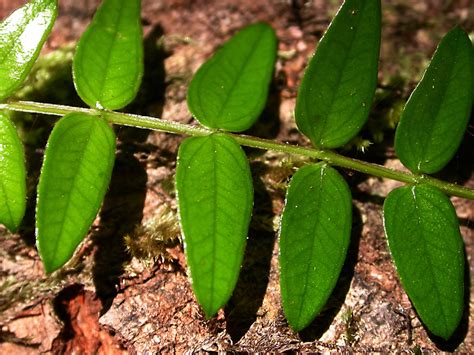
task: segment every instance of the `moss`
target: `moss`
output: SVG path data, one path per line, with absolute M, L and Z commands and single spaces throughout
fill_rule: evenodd
M 276 192 L 285 193 L 289 180 L 295 171 L 300 167 L 312 161 L 308 158 L 290 155 L 286 153 L 268 151 L 259 157 L 252 160 L 253 164 L 252 169 L 255 176 L 261 177 L 266 189 Z
M 126 247 L 132 256 L 142 260 L 159 259 L 166 260 L 170 258 L 166 249 L 178 245 L 181 241 L 181 237 L 177 213 L 167 205 L 159 210 L 157 214 L 143 224 L 135 228 L 133 232 L 124 237 Z

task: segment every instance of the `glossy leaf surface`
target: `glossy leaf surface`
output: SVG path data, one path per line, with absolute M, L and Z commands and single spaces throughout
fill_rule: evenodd
M 327 165 L 322 163 L 314 165 L 308 165 L 299 169 L 292 179 L 287 192 L 285 209 L 281 220 L 280 243 L 280 281 L 283 307 L 286 318 L 293 329 L 298 331 L 306 327 L 319 313 L 327 301 L 335 286 L 344 263 L 350 240 L 352 213 L 351 195 L 347 184 L 337 171 Z
M 381 29 L 380 0 L 346 0 L 335 17 L 318 45 L 314 56 L 309 63 L 302 81 L 298 94 L 295 113 L 297 125 L 301 132 L 308 136 L 314 145 L 321 148 L 336 148 L 342 146 L 355 136 L 366 122 L 376 88 Z
M 15 231 L 18 227 L 24 215 L 26 203 L 26 177 L 23 146 L 17 134 L 15 127 L 6 114 L 0 112 L 0 224 L 4 224 L 10 231 Z
M 212 58 L 199 68 L 189 86 L 187 102 L 190 110 L 197 120 L 206 127 L 231 131 L 242 131 L 248 129 L 256 120 L 264 108 L 266 101 L 276 58 L 276 47 L 277 43 L 274 31 L 268 24 L 258 23 L 244 28 L 233 37 L 216 52 Z
M 396 132 L 395 143 L 396 152 L 403 164 L 416 173 L 434 173 L 442 169 L 454 155 L 460 144 L 470 116 L 474 76 L 473 69 L 474 56 L 473 55 L 472 44 L 467 34 L 460 28 L 455 28 L 446 35 L 440 43 L 425 74 L 407 102 L 403 112 Z
M 32 0 L 12 14 L 0 24 L 0 100 L 7 98 L 21 85 L 28 74 L 40 51 L 53 25 L 57 15 L 57 0 Z
M 213 316 L 229 299 L 237 281 L 244 252 L 253 203 L 253 185 L 248 160 L 239 145 L 231 138 L 224 135 L 214 134 L 209 136 L 189 138 L 182 143 L 179 150 L 176 177 L 176 185 L 180 220 L 184 238 L 186 255 L 195 294 L 207 317 Z
M 432 333 L 446 339 L 450 337 L 459 324 L 463 312 L 464 282 L 464 261 L 463 242 L 460 234 L 458 220 L 454 209 L 449 199 L 434 187 L 420 185 L 398 188 L 389 194 L 384 205 L 384 222 L 390 250 L 403 286 L 411 300 L 421 319 Z
M 69 260 L 79 243 L 83 240 L 96 216 L 103 199 L 109 183 L 114 162 L 115 152 L 115 136 L 113 131 L 105 120 L 97 116 L 92 116 L 80 113 L 73 113 L 62 118 L 55 126 L 48 141 L 38 187 L 37 212 L 36 220 L 37 234 L 37 243 L 40 254 L 47 272 L 53 272 Z
M 123 108 L 135 98 L 140 85 L 143 72 L 143 56 L 142 33 L 140 13 L 140 0 L 104 0 L 102 4 L 97 11 L 91 23 L 79 41 L 73 63 L 73 73 L 75 85 L 79 95 L 89 106 L 100 109 L 104 108 L 112 110 Z

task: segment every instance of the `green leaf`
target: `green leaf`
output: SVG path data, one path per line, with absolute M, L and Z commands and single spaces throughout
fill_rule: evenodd
M 11 95 L 22 83 L 30 71 L 45 41 L 51 30 L 57 15 L 57 0 L 32 0 L 12 14 L 0 24 L 0 101 Z
M 344 263 L 350 240 L 352 213 L 351 194 L 346 182 L 336 170 L 323 163 L 308 165 L 299 169 L 292 179 L 287 192 L 286 203 L 281 222 L 280 239 L 280 282 L 283 307 L 285 315 L 291 327 L 296 331 L 303 329 L 317 316 L 327 301 L 335 286 Z
M 108 109 L 113 110 L 122 108 L 134 99 L 138 91 L 143 73 L 143 56 L 142 33 L 140 13 L 140 0 L 104 0 L 102 4 L 97 11 L 91 23 L 80 39 L 73 62 L 73 75 L 76 89 L 82 100 L 92 107 L 100 109 Z
M 298 94 L 295 113 L 297 126 L 301 132 L 308 136 L 315 146 L 321 148 L 336 148 L 345 144 L 357 134 L 367 120 L 376 87 L 381 29 L 380 0 L 346 0 L 335 17 L 318 45 L 317 49 L 306 70 Z
M 204 137 L 187 138 L 181 145 L 178 154 L 178 162 L 176 174 L 176 186 L 181 228 L 184 235 L 185 250 L 195 294 L 207 317 L 213 316 L 229 299 L 237 281 L 244 252 L 253 203 L 253 185 L 248 160 L 239 145 L 230 137 L 219 133 Z
M 48 273 L 56 270 L 69 260 L 79 243 L 83 240 L 96 216 L 103 199 L 109 183 L 114 162 L 115 152 L 115 136 L 113 130 L 103 118 L 80 113 L 72 113 L 61 119 L 55 126 L 48 141 L 39 183 L 38 191 L 36 225 L 37 229 L 37 245 L 46 270 Z
M 456 329 L 461 319 L 463 311 L 464 284 L 463 280 L 464 272 L 464 263 L 463 242 L 460 234 L 458 220 L 454 209 L 449 199 L 436 188 L 426 185 L 400 187 L 389 194 L 384 204 L 384 222 L 390 250 L 403 286 L 422 320 L 431 332 L 436 335 L 448 339 Z
M 467 34 L 460 28 L 455 28 L 448 33 L 440 43 L 426 72 L 407 102 L 400 119 L 395 138 L 395 150 L 403 164 L 415 173 L 434 173 L 442 169 L 454 155 L 461 141 L 469 119 L 472 103 L 473 77 L 473 65 L 474 59 L 472 45 Z
M 0 223 L 4 224 L 11 232 L 17 229 L 24 215 L 26 203 L 26 177 L 23 146 L 17 134 L 17 131 L 7 115 L 0 112 Z
M 258 23 L 244 28 L 233 37 L 204 64 L 198 70 L 189 86 L 187 102 L 191 112 L 201 124 L 210 128 L 232 131 L 242 131 L 248 129 L 257 119 L 264 108 L 275 64 L 277 40 L 274 31 L 268 24 Z

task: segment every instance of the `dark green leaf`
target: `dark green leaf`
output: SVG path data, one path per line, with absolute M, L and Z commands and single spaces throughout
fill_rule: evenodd
M 464 271 L 464 263 L 463 242 L 460 234 L 458 220 L 454 209 L 449 199 L 434 187 L 421 185 L 398 188 L 389 194 L 384 205 L 384 222 L 390 250 L 403 286 L 422 320 L 431 332 L 446 339 L 450 337 L 459 324 L 463 311 L 464 285 L 463 281 Z
M 281 220 L 280 243 L 280 279 L 283 307 L 286 318 L 293 329 L 299 331 L 308 325 L 319 313 L 328 299 L 337 281 L 345 259 L 350 240 L 352 213 L 351 195 L 347 184 L 336 170 L 323 163 L 309 165 L 299 169 L 292 179 L 287 192 L 285 209 Z
M 376 88 L 381 26 L 380 21 L 380 0 L 346 0 L 319 43 L 316 51 L 307 68 L 299 90 L 295 113 L 297 125 L 301 132 L 310 138 L 313 144 L 320 148 L 334 148 L 342 146 L 357 134 L 367 120 L 373 97 Z
M 276 57 L 276 37 L 274 31 L 268 24 L 259 23 L 246 27 L 229 40 L 213 57 L 200 67 L 190 84 L 188 92 L 188 105 L 191 112 L 201 124 L 210 128 L 221 129 L 232 131 L 242 131 L 249 128 L 256 120 L 264 108 L 273 71 Z
M 28 3 L 16 11 L 0 24 L 0 101 L 6 98 L 20 86 L 28 74 L 40 51 L 53 25 L 57 15 L 57 0 L 33 0 Z
M 473 66 L 474 59 L 472 45 L 467 34 L 460 28 L 455 28 L 446 35 L 440 43 L 426 72 L 409 99 L 402 114 L 396 133 L 395 142 L 395 149 L 403 164 L 416 173 L 434 173 L 442 169 L 454 155 L 461 141 L 469 119 L 472 102 L 473 83 L 474 79 Z
M 80 39 L 73 62 L 73 75 L 76 88 L 80 96 L 89 106 L 101 109 L 105 108 L 112 110 L 123 108 L 135 98 L 140 85 L 143 72 L 143 57 L 142 34 L 140 11 L 140 0 L 104 0 L 102 4 L 97 11 L 91 23 Z
M 181 227 L 184 235 L 185 249 L 195 294 L 207 317 L 213 316 L 229 299 L 237 281 L 243 256 L 253 202 L 252 180 L 248 160 L 239 145 L 230 137 L 218 133 L 209 136 L 189 138 L 182 143 L 179 150 L 176 177 L 176 186 Z
M 9 230 L 13 231 L 17 229 L 24 215 L 26 202 L 26 189 L 25 170 L 23 146 L 18 136 L 15 128 L 7 115 L 0 112 L 0 223 L 5 225 Z
M 37 229 L 37 245 L 47 273 L 59 268 L 69 260 L 79 243 L 83 240 L 96 216 L 108 186 L 114 162 L 115 152 L 115 136 L 112 129 L 103 118 L 79 113 L 73 113 L 62 118 L 55 126 L 48 141 L 39 183 L 38 191 L 36 225 Z

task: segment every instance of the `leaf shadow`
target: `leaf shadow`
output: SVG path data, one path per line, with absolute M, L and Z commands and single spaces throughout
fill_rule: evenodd
M 147 171 L 134 154 L 142 152 L 150 131 L 131 127 L 117 127 L 118 145 L 115 164 L 109 189 L 105 197 L 100 214 L 100 225 L 93 237 L 93 241 L 96 248 L 92 273 L 97 295 L 102 302 L 103 307 L 101 313 L 105 313 L 110 307 L 117 293 L 118 278 L 124 273 L 124 265 L 131 259 L 124 242 L 124 236 L 131 234 L 142 221 L 147 189 Z M 144 41 L 144 77 L 137 98 L 126 109 L 139 114 L 148 114 L 151 109 L 154 114 L 161 115 L 164 106 L 165 82 L 164 60 L 168 54 L 157 44 L 157 40 L 164 34 L 161 25 L 156 25 Z
M 238 281 L 231 298 L 224 309 L 227 326 L 226 328 L 234 343 L 238 342 L 248 330 L 255 321 L 257 317 L 257 311 L 261 307 L 266 291 L 269 279 L 270 267 L 276 235 L 274 231 L 268 229 L 262 222 L 262 218 L 273 218 L 272 204 L 272 200 L 259 176 L 255 171 L 259 169 L 252 169 L 253 175 L 255 194 L 254 211 L 251 223 L 243 262 Z
M 281 99 L 280 95 L 281 91 L 281 86 L 279 83 L 278 78 L 274 78 L 270 84 L 267 100 L 263 111 L 255 124 L 243 133 L 249 135 L 269 139 L 275 139 L 280 131 L 280 118 L 279 111 L 281 104 Z
M 469 181 L 474 172 L 473 156 L 472 153 L 474 150 L 474 110 L 471 114 L 470 122 L 458 149 L 451 160 L 442 170 L 433 176 L 437 178 L 445 181 L 462 185 Z
M 124 236 L 133 232 L 136 226 L 140 224 L 143 216 L 143 210 L 145 201 L 147 176 L 143 167 L 131 152 L 125 148 L 117 153 L 115 164 L 109 189 L 105 197 L 100 215 L 100 224 L 92 239 L 96 250 L 94 254 L 94 263 L 92 269 L 92 276 L 97 295 L 102 302 L 104 313 L 110 306 L 117 293 L 117 287 L 120 277 L 124 271 L 124 265 L 131 259 L 124 242 Z
M 39 148 L 32 146 L 24 145 L 25 151 L 25 159 L 27 163 L 27 180 L 26 184 L 27 188 L 27 197 L 25 214 L 18 230 L 20 237 L 28 247 L 34 247 L 36 239 L 35 234 L 36 199 L 37 189 L 42 162 L 43 154 L 38 151 L 43 149 L 46 144 L 46 140 L 42 145 L 43 148 Z M 47 131 L 50 132 L 51 128 Z
M 300 337 L 303 342 L 312 341 L 319 338 L 326 332 L 343 305 L 354 275 L 355 266 L 358 258 L 359 244 L 362 233 L 363 224 L 361 215 L 359 210 L 354 203 L 352 206 L 352 223 L 351 238 L 346 259 L 343 266 L 337 283 L 322 312 L 313 321 L 308 327 L 299 332 Z

